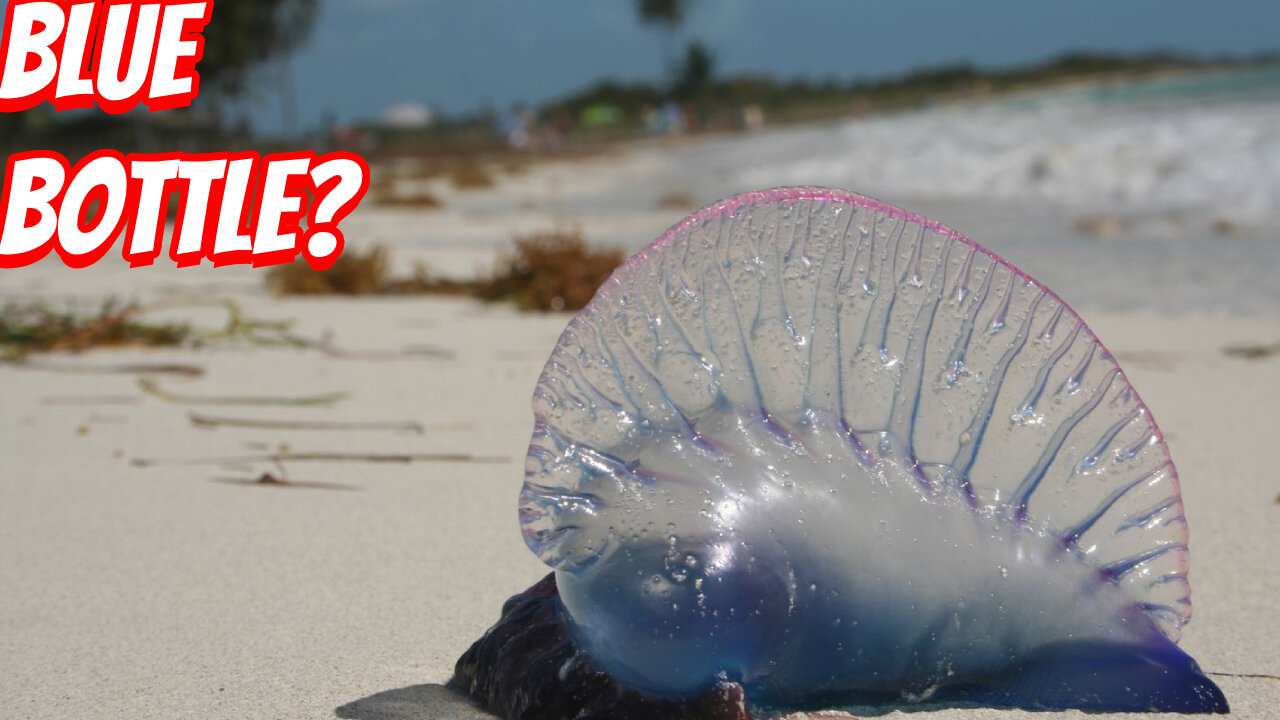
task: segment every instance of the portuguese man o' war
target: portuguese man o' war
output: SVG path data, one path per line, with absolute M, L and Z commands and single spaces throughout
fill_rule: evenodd
M 459 661 L 454 681 L 508 717 L 740 717 L 822 707 L 927 702 L 1102 711 L 1227 712 L 1224 695 L 1175 643 L 1190 615 L 1187 534 L 1176 471 L 1155 421 L 1105 347 L 1061 298 L 994 254 L 933 221 L 858 195 L 832 189 L 784 188 L 741 195 L 713 205 L 684 220 L 620 268 L 565 330 L 538 382 L 533 401 L 536 420 L 518 512 L 526 543 L 555 573 L 504 608 L 504 618 Z

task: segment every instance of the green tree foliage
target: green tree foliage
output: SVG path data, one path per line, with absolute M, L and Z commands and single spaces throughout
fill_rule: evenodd
M 661 24 L 672 30 L 680 26 L 684 21 L 692 0 L 637 0 L 641 21 L 646 24 Z
M 250 69 L 256 65 L 277 58 L 294 50 L 306 40 L 314 26 L 318 11 L 318 0 L 216 0 L 209 25 L 204 30 L 205 44 L 203 60 L 198 64 L 203 90 L 234 95 L 246 89 Z
M 687 45 L 685 55 L 677 73 L 672 90 L 674 96 L 683 100 L 693 100 L 704 94 L 712 87 L 714 70 L 714 56 L 701 42 L 693 41 Z

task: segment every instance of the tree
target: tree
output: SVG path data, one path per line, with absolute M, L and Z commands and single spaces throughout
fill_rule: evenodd
M 687 45 L 684 59 L 676 75 L 672 89 L 672 94 L 682 100 L 695 100 L 711 86 L 714 70 L 714 57 L 710 51 L 698 41 L 693 41 Z
M 678 29 L 683 23 L 692 4 L 692 0 L 637 0 L 637 8 L 642 23 L 649 25 L 660 25 L 663 29 L 663 53 L 669 76 L 674 76 L 679 72 L 673 53 L 675 36 Z
M 318 11 L 318 0 L 217 0 L 210 21 L 204 32 L 205 43 L 203 59 L 198 66 L 203 90 L 234 96 L 243 93 L 247 88 L 251 69 L 265 62 L 283 57 L 301 45 L 308 37 L 314 26 Z
M 205 46 L 203 58 L 198 67 L 201 77 L 202 94 L 212 103 L 212 107 L 225 109 L 230 102 L 243 100 L 251 88 L 252 69 L 276 60 L 274 77 L 265 82 L 276 85 L 285 132 L 296 132 L 297 114 L 291 74 L 287 61 L 288 56 L 310 36 L 318 14 L 318 0 L 218 0 L 214 6 L 210 22 L 204 30 Z
M 646 24 L 658 24 L 665 25 L 669 31 L 673 31 L 683 23 L 692 0 L 638 0 L 638 8 L 642 22 Z

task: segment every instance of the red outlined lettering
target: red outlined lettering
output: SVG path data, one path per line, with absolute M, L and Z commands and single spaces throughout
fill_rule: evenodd
M 0 42 L 0 112 L 24 111 L 48 99 L 59 110 L 89 107 L 94 102 L 107 113 L 126 113 L 141 103 L 153 111 L 189 106 L 199 92 L 200 80 L 196 67 L 204 52 L 203 30 L 212 16 L 214 1 L 136 0 L 11 0 L 6 10 L 3 38 Z
M 195 69 L 204 52 L 205 40 L 202 31 L 211 19 L 213 5 L 212 1 L 176 3 L 169 5 L 164 12 L 152 65 L 153 71 L 147 105 L 151 112 L 189 106 L 199 92 L 200 78 Z
M 218 266 L 234 264 L 247 264 L 252 262 L 252 233 L 249 229 L 252 220 L 251 211 L 256 206 L 252 203 L 250 190 L 258 175 L 260 159 L 255 152 L 227 154 L 227 172 L 222 184 L 220 207 L 214 232 L 212 253 L 207 255 Z
M 166 232 L 165 214 L 176 191 L 181 200 L 169 239 L 169 257 L 180 268 L 211 261 L 214 265 L 251 264 L 257 267 L 291 262 L 300 254 L 317 270 L 330 268 L 345 246 L 339 223 L 357 206 L 369 187 L 369 166 L 356 154 L 340 152 L 319 156 L 312 152 L 279 153 L 261 157 L 253 152 L 198 154 L 123 155 L 113 150 L 101 150 L 86 157 L 73 167 L 60 154 L 38 151 L 12 155 L 8 160 L 0 206 L 0 268 L 24 267 L 44 258 L 52 248 L 69 267 L 84 267 L 100 259 L 123 233 L 122 257 L 134 267 L 150 265 L 161 255 Z
M 131 155 L 126 159 L 130 177 L 129 207 L 126 213 L 131 218 L 130 231 L 123 245 L 123 257 L 133 267 L 152 264 L 161 251 L 170 195 L 177 187 L 177 177 L 182 155 L 178 152 L 165 155 Z
M 26 266 L 39 260 L 48 254 L 57 229 L 58 213 L 56 209 L 72 167 L 60 154 L 44 151 L 31 151 L 11 155 L 8 160 L 0 205 L 0 217 L 3 223 L 0 227 L 0 268 L 13 268 Z
M 309 169 L 316 160 L 315 153 L 302 151 L 272 155 L 263 161 L 258 190 L 254 205 L 257 209 L 252 226 L 253 244 L 253 266 L 258 267 L 290 262 L 296 257 L 302 232 L 300 224 L 306 212 Z
M 124 226 L 128 189 L 128 178 L 122 156 L 114 150 L 101 150 L 87 156 L 77 164 L 71 173 L 59 203 L 57 228 L 54 234 L 54 246 L 66 265 L 73 268 L 83 268 L 97 261 L 106 253 Z M 96 199 L 98 211 L 91 221 L 87 216 L 89 209 Z
M 340 254 L 346 243 L 338 225 L 357 205 L 369 188 L 369 173 L 364 160 L 355 154 L 347 152 L 337 152 L 326 155 L 325 161 L 313 166 L 310 175 L 315 187 L 317 201 L 313 203 L 308 219 L 308 229 L 304 236 L 301 249 L 308 263 L 317 270 L 328 269 Z

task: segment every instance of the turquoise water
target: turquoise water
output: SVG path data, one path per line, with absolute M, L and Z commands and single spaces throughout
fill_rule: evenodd
M 1099 103 L 1118 103 L 1125 104 L 1209 102 L 1214 103 L 1265 102 L 1280 101 L 1280 63 L 1227 70 L 1161 76 L 1142 80 L 1100 84 L 1088 92 L 1088 98 Z

